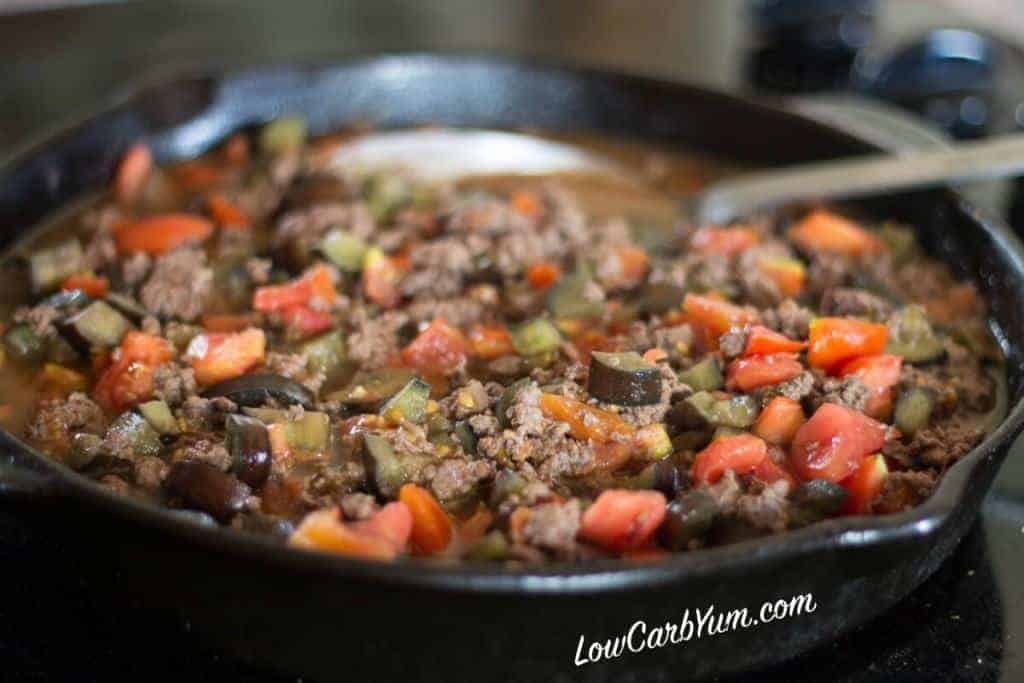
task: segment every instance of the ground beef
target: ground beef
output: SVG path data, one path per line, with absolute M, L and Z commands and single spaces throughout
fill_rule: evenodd
M 87 267 L 94 272 L 102 272 L 117 260 L 117 247 L 110 230 L 101 228 L 96 230 L 92 237 L 86 245 L 84 251 L 84 260 Z
M 906 467 L 926 466 L 944 470 L 954 462 L 965 455 L 983 439 L 985 433 L 976 427 L 965 424 L 957 420 L 947 420 L 918 431 L 911 439 L 900 441 L 894 440 L 886 443 L 883 453 Z
M 807 339 L 809 332 L 809 323 L 815 316 L 813 311 L 801 306 L 791 299 L 787 299 L 776 308 L 765 311 L 762 316 L 765 323 L 769 326 L 794 339 Z
M 313 394 L 317 394 L 326 380 L 326 374 L 322 371 L 310 371 L 308 357 L 305 353 L 281 353 L 272 351 L 267 354 L 265 365 L 268 372 L 278 374 L 293 380 L 310 390 Z
M 253 285 L 262 285 L 269 282 L 269 278 L 272 267 L 272 263 L 271 259 L 253 257 L 245 260 L 245 271 Z
M 356 492 L 347 494 L 341 497 L 339 504 L 345 519 L 353 521 L 357 521 L 367 519 L 380 509 L 374 497 L 368 494 Z
M 720 479 L 714 484 L 705 486 L 704 489 L 715 501 L 719 510 L 731 510 L 742 493 L 742 488 L 734 470 L 726 470 Z
M 430 483 L 431 489 L 441 502 L 451 502 L 456 501 L 472 493 L 480 483 L 493 478 L 495 472 L 493 463 L 483 460 L 471 460 L 459 458 L 450 458 L 442 461 L 437 467 L 436 473 Z
M 143 281 L 149 273 L 154 261 L 147 252 L 133 252 L 124 258 L 121 262 L 121 276 L 125 283 L 131 287 L 134 287 Z
M 445 415 L 451 419 L 464 419 L 468 417 L 485 411 L 492 405 L 493 399 L 484 384 L 477 380 L 472 379 L 463 386 L 457 389 L 440 401 L 441 408 Z
M 362 204 L 320 203 L 304 209 L 287 213 L 278 222 L 273 238 L 274 246 L 293 242 L 307 249 L 314 247 L 331 228 L 342 228 L 365 240 L 374 234 L 375 226 L 373 218 L 366 206 Z
M 428 322 L 438 318 L 442 318 L 451 325 L 462 328 L 467 328 L 483 320 L 486 314 L 486 307 L 476 299 L 468 297 L 456 297 L 448 299 L 423 299 L 412 302 L 406 310 L 410 318 L 417 322 Z
M 919 504 L 929 497 L 938 483 L 938 477 L 935 472 L 928 470 L 919 471 L 902 471 L 890 472 L 885 480 L 881 491 L 872 503 L 872 510 L 877 513 L 893 513 L 902 511 Z
M 409 319 L 404 313 L 388 312 L 371 318 L 361 313 L 357 318 L 354 330 L 348 339 L 348 359 L 367 369 L 375 369 L 383 366 L 393 359 L 399 350 L 398 331 L 408 323 Z
M 797 401 L 802 401 L 813 393 L 815 389 L 817 381 L 815 375 L 809 371 L 803 371 L 798 375 L 791 379 L 768 388 L 764 393 L 762 400 L 766 405 L 768 400 L 777 396 L 782 396 Z
M 146 456 L 138 460 L 135 464 L 135 484 L 147 490 L 155 491 L 160 489 L 169 471 L 170 467 L 167 462 L 158 457 Z
M 401 281 L 401 291 L 405 296 L 431 299 L 441 299 L 459 294 L 462 290 L 466 275 L 472 270 L 473 262 L 470 252 L 460 240 L 453 238 L 434 241 L 423 245 L 412 251 L 409 270 Z
M 181 404 L 187 398 L 196 394 L 198 389 L 192 368 L 178 361 L 172 361 L 158 367 L 154 373 L 154 397 L 164 401 L 172 408 Z
M 828 290 L 844 285 L 850 278 L 852 264 L 845 258 L 838 255 L 826 253 L 815 253 L 812 258 L 807 273 L 807 291 L 813 295 L 820 296 Z
M 861 289 L 835 287 L 825 291 L 821 298 L 820 309 L 821 314 L 825 316 L 852 317 L 866 318 L 875 321 L 884 321 L 892 311 L 890 304 L 880 297 Z
M 742 494 L 736 499 L 734 507 L 736 516 L 745 521 L 755 528 L 775 532 L 782 532 L 787 528 L 789 502 L 787 497 L 790 487 L 790 483 L 782 479 L 764 487 L 760 492 Z
M 872 392 L 858 377 L 850 375 L 842 378 L 823 378 L 819 376 L 819 381 L 816 385 L 810 399 L 811 406 L 815 410 L 825 403 L 832 403 L 858 411 L 863 412 Z
M 492 415 L 486 414 L 476 415 L 469 418 L 468 422 L 474 433 L 477 437 L 494 436 L 500 432 L 500 424 L 497 418 Z
M 532 546 L 553 552 L 560 556 L 571 556 L 576 550 L 576 536 L 580 527 L 581 513 L 581 506 L 578 499 L 573 498 L 564 503 L 547 503 L 531 508 L 522 532 L 524 542 Z
M 659 363 L 658 366 L 662 376 L 661 394 L 657 403 L 640 406 L 602 406 L 615 410 L 623 420 L 632 425 L 638 427 L 664 422 L 666 415 L 673 404 L 693 392 L 689 386 L 680 382 L 676 373 L 668 363 Z
M 194 432 L 208 432 L 222 427 L 227 414 L 237 412 L 238 406 L 228 399 L 221 397 L 209 399 L 195 395 L 191 395 L 186 398 L 178 412 L 186 423 L 187 431 Z
M 232 459 L 224 444 L 211 438 L 202 437 L 187 440 L 173 451 L 170 461 L 175 462 L 190 460 L 206 462 L 222 471 L 226 471 L 231 467 Z
M 30 439 L 44 445 L 49 449 L 62 453 L 66 452 L 70 444 L 72 436 L 77 433 L 87 433 L 95 435 L 102 435 L 107 425 L 103 410 L 83 393 L 75 392 L 66 399 L 50 399 L 42 401 L 33 421 L 28 426 L 28 435 Z
M 19 307 L 13 316 L 16 323 L 28 325 L 36 334 L 45 339 L 51 339 L 57 336 L 56 324 L 62 317 L 60 310 L 50 304 L 40 304 L 30 307 Z
M 688 323 L 669 327 L 657 327 L 652 332 L 654 346 L 667 352 L 670 360 L 677 363 L 681 358 L 689 353 L 693 346 L 695 337 L 693 329 Z
M 303 500 L 309 505 L 316 507 L 327 507 L 337 505 L 339 500 L 356 489 L 365 485 L 366 479 L 366 472 L 363 464 L 350 459 L 339 464 L 326 460 L 319 460 L 314 462 L 312 471 L 304 471 Z
M 179 318 L 185 321 L 195 320 L 203 311 L 213 286 L 213 271 L 206 264 L 206 257 L 203 251 L 191 247 L 176 250 L 157 259 L 152 273 L 140 291 L 140 301 L 149 310 L 159 315 Z
M 732 359 L 742 355 L 746 347 L 748 335 L 744 329 L 740 328 L 732 328 L 719 338 L 719 349 L 726 359 Z

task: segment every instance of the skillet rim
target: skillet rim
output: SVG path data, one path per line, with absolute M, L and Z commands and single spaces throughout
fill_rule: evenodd
M 943 474 L 938 487 L 924 503 L 905 512 L 882 516 L 837 518 L 800 529 L 688 553 L 675 553 L 655 563 L 630 564 L 622 560 L 595 560 L 580 564 L 557 563 L 513 568 L 482 564 L 451 564 L 435 561 L 407 560 L 390 563 L 366 561 L 285 546 L 261 536 L 187 522 L 181 513 L 118 495 L 52 459 L 5 430 L 0 430 L 0 450 L 6 459 L 28 458 L 36 471 L 44 471 L 51 477 L 58 496 L 77 497 L 125 520 L 148 525 L 209 552 L 233 554 L 283 568 L 404 587 L 487 594 L 575 595 L 667 586 L 684 580 L 742 569 L 752 563 L 778 563 L 816 552 L 875 547 L 877 551 L 906 542 L 921 541 L 939 532 L 965 503 L 972 482 L 997 469 L 1008 455 L 1013 440 L 1024 428 L 1024 396 L 1011 405 L 1001 423 L 978 445 Z M 94 108 L 81 111 L 63 123 L 35 135 L 0 161 L 0 182 L 54 144 L 73 136 L 95 119 L 144 98 L 147 92 L 197 77 L 212 78 L 215 82 L 276 73 L 314 73 L 328 69 L 395 65 L 424 67 L 465 65 L 524 70 L 533 73 L 665 89 L 716 100 L 726 105 L 741 104 L 757 113 L 795 118 L 868 149 L 881 149 L 871 142 L 807 116 L 760 100 L 699 86 L 645 75 L 551 59 L 489 52 L 389 52 L 331 58 L 228 66 L 214 64 L 158 70 L 123 87 Z M 979 211 L 955 190 L 937 190 L 954 209 L 963 213 L 991 238 L 1010 266 L 1004 271 L 1024 287 L 1024 245 L 1003 221 Z M 1024 339 L 1016 344 L 1002 335 L 1001 345 L 1024 349 Z

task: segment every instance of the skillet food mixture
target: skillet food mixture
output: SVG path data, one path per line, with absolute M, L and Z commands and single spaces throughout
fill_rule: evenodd
M 302 121 L 286 118 L 232 138 L 200 159 L 157 169 L 144 145 L 132 146 L 120 163 L 108 194 L 69 215 L 5 266 L 9 289 L 32 291 L 33 301 L 9 307 L 3 333 L 3 395 L 26 397 L 3 406 L 5 424 L 59 461 L 122 494 L 160 502 L 198 520 L 276 537 L 291 545 L 380 560 L 420 554 L 455 560 L 536 562 L 614 557 L 647 559 L 810 525 L 829 517 L 901 511 L 927 498 L 945 469 L 976 445 L 997 415 L 1000 358 L 975 289 L 923 254 L 906 226 L 862 224 L 823 207 L 699 229 L 641 217 L 623 203 L 622 215 L 588 209 L 565 184 L 549 179 L 494 179 L 452 187 L 421 186 L 401 173 L 362 174 L 327 163 L 345 134 L 307 142 Z M 663 159 L 647 164 L 648 175 L 670 177 Z

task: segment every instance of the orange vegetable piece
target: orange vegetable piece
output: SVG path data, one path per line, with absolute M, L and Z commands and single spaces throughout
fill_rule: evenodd
M 875 453 L 864 458 L 855 472 L 840 484 L 847 490 L 847 496 L 843 504 L 842 512 L 849 515 L 868 514 L 871 510 L 871 502 L 881 490 L 888 475 L 888 469 L 884 456 Z
M 551 263 L 544 262 L 531 265 L 526 272 L 526 277 L 527 281 L 534 289 L 543 291 L 549 288 L 561 275 L 561 269 L 557 264 Z
M 806 269 L 800 261 L 793 259 L 765 259 L 758 264 L 762 273 L 774 283 L 781 294 L 786 297 L 795 297 L 803 291 L 806 280 Z
M 505 326 L 493 324 L 483 325 L 479 324 L 470 329 L 469 338 L 473 353 L 477 357 L 487 360 L 514 354 L 515 350 L 508 330 Z
M 122 204 L 132 204 L 141 197 L 152 170 L 153 162 L 152 156 L 147 146 L 141 143 L 136 143 L 129 148 L 122 158 L 117 168 L 113 183 L 113 193 L 116 200 Z
M 740 474 L 750 474 L 768 457 L 766 442 L 748 433 L 716 440 L 699 452 L 694 461 L 692 475 L 695 482 L 712 484 L 718 481 L 728 469 Z
M 782 396 L 777 396 L 768 403 L 759 415 L 753 427 L 753 433 L 769 443 L 782 446 L 790 444 L 796 433 L 806 420 L 801 404 L 793 399 Z
M 443 551 L 449 544 L 453 536 L 453 523 L 431 492 L 415 484 L 408 483 L 402 486 L 399 491 L 398 499 L 407 506 L 412 515 L 412 528 L 411 535 L 414 546 L 420 551 L 426 554 L 431 554 Z
M 808 251 L 840 254 L 850 256 L 854 256 L 881 251 L 882 244 L 876 237 L 853 221 L 823 209 L 818 209 L 811 212 L 800 221 L 790 228 L 788 235 L 789 239 Z
M 399 259 L 387 256 L 377 251 L 371 250 L 365 259 L 364 265 L 361 277 L 364 294 L 374 303 L 383 308 L 392 308 L 398 305 L 401 299 L 399 284 L 404 270 Z
M 512 208 L 515 212 L 528 218 L 534 219 L 540 216 L 542 209 L 541 203 L 536 194 L 523 190 L 512 193 L 509 200 Z
M 578 534 L 581 538 L 612 552 L 620 553 L 645 547 L 665 517 L 667 501 L 661 492 L 646 490 L 608 489 L 602 492 L 595 502 L 584 512 Z
M 743 227 L 705 227 L 699 229 L 692 237 L 690 245 L 693 250 L 705 253 L 712 253 L 727 256 L 732 256 L 748 249 L 759 242 L 759 234 L 754 229 Z
M 287 328 L 296 332 L 301 339 L 330 329 L 334 324 L 334 320 L 330 313 L 314 309 L 304 305 L 299 305 L 282 310 L 278 313 Z
M 174 348 L 166 339 L 134 330 L 127 333 L 112 357 L 112 361 L 103 371 L 93 389 L 96 400 L 108 411 L 118 412 L 151 398 L 153 389 L 153 373 L 156 367 L 170 360 L 174 355 Z
M 257 328 L 250 328 L 238 333 L 223 333 L 211 332 L 198 335 L 190 342 L 186 355 L 194 371 L 196 380 L 200 385 L 210 385 L 220 381 L 237 377 L 263 361 L 265 357 L 266 343 L 264 332 Z
M 648 266 L 648 255 L 642 248 L 629 245 L 614 247 L 614 253 L 619 264 L 619 277 L 615 285 L 623 287 L 629 287 L 640 283 L 646 275 Z
M 871 323 L 851 318 L 824 317 L 815 319 L 810 323 L 808 361 L 811 366 L 832 371 L 845 362 L 858 357 L 880 354 L 886 346 L 888 331 L 884 324 Z
M 257 288 L 254 293 L 252 307 L 256 310 L 266 312 L 278 312 L 300 306 L 319 308 L 329 307 L 336 299 L 336 291 L 330 269 L 322 263 L 311 268 L 298 278 L 282 285 L 270 285 Z
M 120 226 L 114 230 L 114 239 L 120 254 L 140 251 L 155 255 L 160 255 L 188 243 L 204 241 L 213 234 L 213 223 L 202 217 L 185 213 L 168 213 L 143 218 Z
M 780 333 L 760 325 L 754 325 L 748 331 L 748 340 L 743 354 L 747 356 L 780 353 L 796 353 L 801 351 L 808 345 L 804 342 L 793 340 Z
M 480 503 L 474 513 L 459 523 L 457 535 L 460 542 L 464 545 L 470 545 L 484 536 L 494 521 L 494 516 L 485 504 Z
M 739 358 L 731 362 L 727 369 L 726 378 L 728 387 L 738 389 L 743 392 L 748 392 L 761 387 L 777 384 L 789 380 L 803 372 L 804 367 L 793 354 L 785 353 L 771 354 Z
M 437 318 L 402 350 L 401 357 L 404 364 L 429 374 L 446 373 L 452 371 L 464 362 L 470 351 L 470 343 L 460 330 L 449 325 L 442 318 Z
M 215 193 L 208 196 L 206 202 L 208 211 L 215 221 L 224 228 L 232 229 L 246 229 L 251 227 L 251 220 L 242 209 L 232 203 L 223 194 Z
M 594 465 L 596 471 L 604 473 L 616 472 L 630 462 L 637 451 L 636 445 L 632 442 L 614 441 L 594 443 Z
M 683 308 L 684 312 L 692 319 L 702 325 L 713 338 L 717 338 L 734 327 L 741 327 L 759 322 L 757 313 L 726 301 L 709 296 L 689 293 L 684 297 Z
M 252 317 L 247 314 L 203 314 L 201 318 L 201 324 L 203 328 L 211 332 L 239 332 L 253 325 Z
M 105 297 L 109 289 L 109 280 L 105 277 L 98 276 L 88 273 L 79 273 L 68 276 L 61 285 L 61 290 L 80 290 L 92 298 L 101 298 Z
M 573 399 L 554 394 L 543 393 L 540 398 L 540 409 L 547 418 L 563 422 L 569 426 L 571 435 L 578 440 L 592 440 L 598 442 L 610 441 L 614 435 L 631 436 L 635 433 L 635 429 L 615 414 Z
M 883 419 L 888 416 L 892 406 L 892 387 L 899 383 L 902 365 L 902 357 L 891 355 L 879 355 L 857 358 L 846 363 L 838 370 L 838 376 L 843 377 L 850 375 L 857 376 L 863 384 L 872 390 L 872 394 L 865 407 L 865 413 L 877 419 Z
M 341 520 L 338 508 L 318 510 L 307 515 L 289 538 L 289 544 L 298 547 L 335 553 L 368 559 L 392 560 L 405 549 L 412 527 L 412 516 L 407 506 L 400 502 L 391 502 L 367 520 L 348 524 Z

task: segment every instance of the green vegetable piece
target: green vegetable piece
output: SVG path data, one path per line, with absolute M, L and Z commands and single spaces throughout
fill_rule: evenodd
M 396 496 L 401 486 L 414 478 L 418 471 L 429 463 L 430 457 L 418 455 L 397 453 L 389 442 L 378 434 L 366 433 L 364 437 L 364 461 L 369 478 L 378 492 L 384 497 L 391 498 Z
M 385 368 L 380 370 L 359 372 L 347 386 L 326 396 L 327 400 L 335 400 L 347 405 L 356 406 L 366 411 L 373 410 L 395 395 L 411 380 L 415 377 L 414 373 L 406 369 L 394 368 Z
M 520 325 L 511 330 L 512 343 L 518 354 L 525 356 L 534 356 L 556 350 L 561 342 L 561 336 L 558 330 L 549 320 L 542 318 L 537 318 Z
M 673 406 L 670 417 L 671 422 L 683 430 L 702 430 L 708 427 L 713 427 L 715 418 L 714 408 L 716 400 L 709 391 L 700 391 L 687 397 L 682 401 Z
M 673 445 L 664 425 L 656 423 L 642 427 L 637 433 L 637 442 L 642 445 L 648 458 L 653 459 L 661 459 L 673 454 Z
M 837 514 L 840 510 L 847 495 L 846 489 L 839 485 L 822 479 L 817 479 L 801 484 L 794 493 L 790 510 L 789 523 L 790 527 L 800 527 L 817 522 Z
M 122 443 L 127 443 L 131 445 L 134 455 L 139 456 L 155 456 L 160 453 L 162 446 L 159 433 L 153 428 L 147 420 L 134 411 L 128 411 L 118 416 L 108 429 L 106 439 L 115 438 Z
M 894 411 L 894 424 L 906 436 L 912 436 L 928 424 L 935 406 L 935 397 L 932 391 L 924 387 L 914 387 L 902 393 L 897 401 Z
M 138 409 L 140 413 L 159 434 L 166 435 L 177 435 L 180 431 L 179 426 L 168 405 L 163 400 L 153 400 L 139 405 Z
M 312 453 L 321 453 L 327 451 L 330 439 L 330 417 L 325 413 L 314 411 L 306 411 L 297 419 L 292 419 L 289 411 L 276 409 L 245 407 L 242 412 L 251 417 L 258 419 L 266 424 L 282 424 L 286 444 L 290 449 Z
M 503 393 L 500 397 L 495 410 L 496 415 L 502 427 L 507 428 L 511 426 L 508 411 L 511 407 L 520 391 L 530 385 L 531 381 L 529 378 L 521 378 L 504 389 Z
M 349 232 L 339 229 L 334 229 L 327 233 L 318 248 L 329 261 L 345 272 L 352 273 L 357 273 L 362 270 L 363 262 L 368 246 L 365 241 Z
M 112 348 L 118 346 L 124 336 L 132 327 L 130 321 L 105 301 L 95 301 L 63 322 L 60 327 L 71 343 L 85 350 L 92 348 Z
M 72 239 L 48 248 L 35 250 L 29 258 L 30 274 L 33 291 L 37 293 L 45 292 L 57 288 L 66 277 L 84 270 L 84 257 L 82 247 L 77 239 Z
M 886 223 L 878 232 L 879 237 L 888 249 L 895 264 L 900 265 L 909 261 L 915 256 L 918 250 L 915 232 L 909 227 Z
M 467 420 L 463 420 L 456 423 L 454 429 L 454 436 L 466 454 L 472 456 L 476 455 L 477 442 L 478 438 Z
M 394 423 L 408 422 L 418 424 L 423 422 L 426 415 L 426 409 L 430 393 L 430 386 L 418 378 L 414 377 L 396 394 L 382 406 L 380 413 L 385 418 Z
M 885 353 L 902 356 L 907 363 L 924 363 L 940 359 L 946 351 L 941 339 L 934 331 L 922 306 L 912 305 L 904 308 L 893 315 L 889 322 L 889 338 Z
M 759 413 L 758 403 L 754 397 L 746 395 L 741 395 L 730 398 L 716 401 L 712 410 L 714 423 L 720 427 L 730 427 L 742 430 L 754 424 Z
M 696 392 L 707 392 L 721 389 L 724 383 L 723 373 L 718 361 L 714 356 L 709 355 L 704 359 L 678 375 L 679 380 L 690 387 Z
M 688 397 L 680 403 L 670 419 L 684 429 L 702 429 L 720 427 L 729 427 L 737 429 L 745 429 L 753 424 L 759 412 L 757 401 L 752 396 L 740 395 L 724 399 L 716 399 L 709 392 L 701 391 Z
M 698 451 L 705 447 L 711 440 L 711 433 L 706 430 L 689 430 L 680 433 L 672 438 L 672 447 L 675 452 L 692 451 Z
M 707 491 L 694 490 L 686 493 L 669 503 L 664 521 L 659 529 L 659 537 L 667 547 L 675 551 L 687 550 L 692 542 L 707 535 L 719 511 L 718 503 Z
M 637 313 L 644 314 L 660 315 L 680 308 L 686 293 L 685 288 L 668 283 L 661 282 L 659 283 L 648 283 L 641 288 L 635 303 Z
M 315 372 L 322 372 L 328 376 L 337 371 L 346 360 L 346 347 L 344 338 L 340 330 L 334 330 L 304 342 L 297 349 L 306 356 L 308 369 Z
M 588 380 L 588 393 L 603 401 L 626 406 L 647 405 L 660 402 L 662 390 L 662 374 L 658 366 L 645 360 L 635 351 L 616 353 L 593 351 Z
M 394 173 L 381 173 L 370 178 L 367 182 L 365 189 L 366 200 L 371 213 L 377 221 L 385 221 L 392 217 L 400 207 L 408 203 L 412 200 L 411 188 L 407 180 Z
M 84 432 L 80 432 L 73 435 L 70 449 L 65 460 L 66 464 L 73 469 L 80 471 L 88 466 L 99 455 L 102 439 L 96 435 Z
M 295 116 L 285 116 L 265 124 L 260 132 L 260 147 L 263 153 L 270 156 L 277 156 L 290 151 L 299 149 L 305 142 L 307 131 L 306 122 L 302 118 Z
M 26 324 L 19 324 L 10 328 L 4 335 L 4 343 L 8 354 L 14 361 L 27 364 L 37 363 L 43 359 L 46 353 L 46 347 L 45 340 L 33 331 L 31 327 Z
M 556 319 L 571 318 L 593 318 L 601 316 L 604 308 L 603 302 L 591 300 L 586 296 L 587 285 L 592 281 L 592 275 L 588 267 L 577 267 L 575 272 L 560 279 L 549 288 L 546 298 L 546 307 Z
M 504 534 L 499 530 L 493 530 L 476 541 L 467 553 L 467 557 L 472 560 L 479 561 L 497 561 L 509 558 L 509 544 Z

